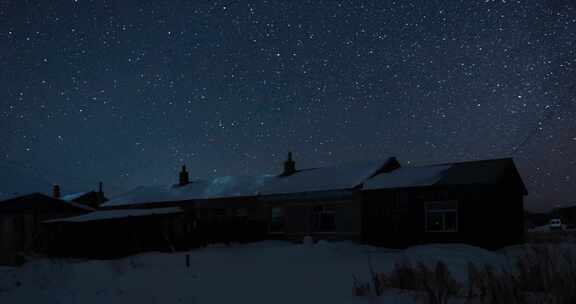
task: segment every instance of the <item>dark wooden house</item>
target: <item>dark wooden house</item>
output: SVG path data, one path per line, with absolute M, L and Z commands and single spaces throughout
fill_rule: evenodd
M 34 193 L 5 200 L 0 202 L 0 262 L 7 263 L 13 263 L 15 258 L 19 254 L 30 252 L 36 252 L 44 250 L 48 244 L 46 232 L 42 223 L 47 220 L 92 212 L 93 209 L 73 202 L 69 202 L 58 199 L 39 193 Z M 54 190 L 58 191 L 57 186 Z
M 508 245 L 521 243 L 524 239 L 524 216 L 523 199 L 527 191 L 511 158 L 475 161 L 416 167 L 403 167 L 389 173 L 378 175 L 366 182 L 363 191 L 363 242 L 391 247 L 404 247 L 418 244 L 435 243 L 464 243 L 489 248 L 498 248 Z
M 242 243 L 263 240 L 268 238 L 268 214 L 262 203 L 257 200 L 255 196 L 240 196 L 238 197 L 225 197 L 200 200 L 196 201 L 195 207 L 196 217 L 195 231 L 202 245 L 206 245 L 212 243 L 228 243 L 237 242 Z
M 100 206 L 98 210 L 88 215 L 72 217 L 64 217 L 43 223 L 53 236 L 50 255 L 98 258 L 104 259 L 120 257 L 140 252 L 153 251 L 172 251 L 190 248 L 197 245 L 191 230 L 194 224 L 194 201 L 182 199 L 170 191 L 172 187 L 141 186 L 109 200 Z
M 530 230 L 549 224 L 550 220 L 551 219 L 558 215 L 554 212 L 550 213 L 539 212 L 535 212 L 526 210 L 524 214 L 525 224 L 525 226 L 526 230 Z M 567 223 L 564 217 L 562 220 Z
M 362 237 L 362 201 L 361 188 L 364 182 L 376 175 L 390 172 L 400 167 L 398 161 L 393 157 L 384 160 L 353 162 L 328 167 L 304 169 L 298 170 L 290 153 L 284 164 L 284 171 L 278 176 L 270 180 L 259 189 L 258 199 L 268 211 L 269 221 L 269 237 L 300 241 L 307 235 L 315 239 L 345 239 L 361 241 Z
M 247 242 L 265 239 L 268 227 L 266 211 L 256 199 L 254 195 L 260 184 L 269 178 L 268 176 L 254 177 L 220 177 L 209 181 L 201 180 L 190 180 L 184 166 L 179 174 L 179 183 L 171 186 L 141 186 L 111 199 L 100 206 L 99 210 L 89 215 L 49 221 L 45 223 L 58 238 L 53 241 L 53 253 L 59 255 L 81 256 L 103 258 L 117 257 L 138 252 L 157 250 L 162 251 L 183 250 L 215 243 Z M 176 208 L 179 212 L 164 212 Z M 86 244 L 82 246 L 72 246 L 68 244 Z
M 547 217 L 549 218 L 557 218 L 561 219 L 562 223 L 564 224 L 570 229 L 576 228 L 576 204 L 572 204 L 570 205 L 566 205 L 556 208 L 551 212 L 553 213 Z M 547 224 L 548 222 L 544 223 Z
M 321 168 L 298 169 L 290 153 L 280 174 L 251 177 L 221 177 L 206 181 L 198 180 L 190 181 L 185 167 L 179 172 L 179 181 L 177 185 L 139 187 L 122 195 L 112 198 L 92 214 L 50 221 L 46 223 L 61 238 L 52 242 L 61 250 L 60 254 L 72 253 L 82 256 L 110 257 L 151 250 L 182 250 L 214 243 L 245 242 L 272 239 L 300 241 L 307 235 L 314 239 L 339 240 L 344 239 L 390 247 L 404 247 L 418 244 L 456 242 L 492 248 L 523 242 L 524 222 L 523 197 L 528 193 L 511 158 L 402 168 L 394 157 L 382 160 L 349 163 Z M 82 244 L 83 251 L 75 251 L 69 244 Z
M 176 207 L 165 207 L 161 208 L 99 210 L 88 214 L 45 221 L 45 229 L 50 232 L 50 243 L 46 253 L 52 256 L 84 257 L 102 259 L 116 258 L 147 251 L 161 251 L 168 252 L 177 250 L 177 240 L 172 227 L 175 219 L 183 217 L 183 209 Z

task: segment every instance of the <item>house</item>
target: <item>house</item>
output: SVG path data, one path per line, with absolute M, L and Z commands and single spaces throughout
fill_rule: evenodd
M 183 209 L 176 207 L 165 207 L 163 208 L 98 210 L 91 213 L 45 221 L 45 228 L 52 236 L 49 247 L 46 253 L 52 256 L 59 256 L 82 257 L 102 259 L 116 258 L 146 251 L 175 251 L 176 249 L 172 232 L 173 218 L 183 215 Z
M 249 177 L 220 177 L 210 180 L 190 180 L 186 167 L 181 167 L 178 184 L 166 186 L 141 186 L 111 199 L 100 206 L 99 210 L 89 215 L 47 221 L 45 225 L 58 237 L 58 241 L 54 240 L 55 246 L 54 254 L 103 258 L 117 257 L 136 252 L 155 250 L 165 251 L 182 250 L 205 245 L 209 243 L 239 241 L 244 242 L 264 239 L 267 231 L 267 215 L 254 196 L 260 184 L 267 180 L 269 176 Z
M 63 200 L 73 202 L 90 207 L 96 209 L 102 204 L 108 201 L 104 194 L 102 187 L 102 182 L 99 182 L 99 189 L 96 193 L 96 191 L 81 192 L 72 194 L 65 195 L 60 198 Z
M 82 239 L 93 240 L 85 246 L 93 256 L 113 256 L 149 250 L 182 250 L 219 242 L 245 242 L 269 239 L 300 241 L 307 235 L 314 239 L 339 240 L 346 239 L 364 243 L 392 247 L 404 247 L 418 244 L 455 242 L 495 248 L 522 242 L 524 235 L 524 218 L 523 199 L 527 192 L 512 158 L 402 167 L 395 157 L 380 160 L 353 162 L 318 168 L 299 169 L 290 153 L 281 171 L 278 175 L 220 177 L 209 180 L 191 180 L 185 167 L 178 173 L 178 184 L 166 186 L 141 186 L 109 200 L 94 213 L 45 222 L 64 239 L 59 242 L 65 252 L 72 252 L 65 244 L 84 244 Z M 76 252 L 83 256 L 87 252 Z
M 523 198 L 528 192 L 511 158 L 500 159 L 473 161 L 413 167 L 403 167 L 385 174 L 380 174 L 365 182 L 363 190 L 363 242 L 391 247 L 404 247 L 412 245 L 430 243 L 464 243 L 489 248 L 499 248 L 504 246 L 524 242 L 524 219 Z
M 525 224 L 526 231 L 527 230 L 532 230 L 538 227 L 542 227 L 549 224 L 550 219 L 553 218 L 554 212 L 550 213 L 536 212 L 534 212 L 526 210 L 524 214 Z M 563 221 L 567 221 L 564 218 Z
M 37 251 L 41 251 L 45 249 L 49 242 L 42 222 L 47 220 L 93 212 L 92 208 L 72 202 L 66 201 L 39 193 L 32 193 L 1 201 L 0 204 L 0 263 L 13 263 L 19 253 Z M 58 197 L 60 192 L 58 185 L 54 185 L 53 192 L 54 196 Z
M 319 168 L 297 169 L 290 152 L 279 175 L 243 176 L 228 176 L 215 178 L 207 181 L 199 180 L 190 181 L 187 170 L 184 166 L 179 173 L 179 184 L 165 187 L 157 186 L 142 186 L 112 199 L 101 206 L 102 210 L 110 209 L 179 207 L 183 209 L 188 222 L 174 223 L 174 234 L 182 236 L 174 239 L 195 239 L 187 243 L 204 244 L 217 242 L 252 241 L 272 238 L 277 239 L 300 240 L 308 234 L 317 238 L 361 240 L 361 196 L 360 189 L 363 183 L 372 176 L 393 170 L 400 166 L 395 158 L 374 161 L 349 163 L 335 166 Z
M 270 175 L 252 176 L 227 176 L 219 177 L 209 180 L 190 180 L 185 165 L 179 173 L 179 183 L 168 187 L 157 186 L 139 187 L 119 197 L 114 198 L 105 204 L 102 208 L 144 208 L 176 206 L 185 210 L 187 221 L 174 224 L 175 233 L 181 236 L 179 242 L 184 247 L 203 245 L 216 242 L 251 241 L 264 239 L 268 228 L 267 222 L 268 214 L 256 197 L 259 188 L 271 179 Z
M 49 254 L 59 256 L 73 256 L 105 259 L 121 257 L 139 252 L 152 251 L 172 251 L 192 247 L 183 245 L 192 237 L 184 234 L 193 222 L 193 202 L 176 192 L 172 191 L 173 187 L 141 186 L 111 199 L 100 206 L 97 211 L 85 216 L 63 217 L 45 222 L 44 226 L 54 237 Z
M 567 204 L 565 205 L 564 205 L 554 209 L 551 214 L 550 217 L 559 218 L 561 219 L 562 223 L 566 224 L 569 228 L 574 228 L 576 225 L 576 204 Z
M 291 240 L 302 240 L 304 236 L 310 236 L 316 239 L 347 239 L 360 241 L 362 237 L 362 201 L 361 188 L 364 182 L 379 174 L 385 174 L 397 169 L 400 165 L 395 157 L 381 160 L 354 162 L 319 168 L 297 169 L 291 153 L 289 153 L 282 173 L 265 183 L 259 190 L 258 201 L 262 202 L 268 213 L 269 219 L 269 237 Z

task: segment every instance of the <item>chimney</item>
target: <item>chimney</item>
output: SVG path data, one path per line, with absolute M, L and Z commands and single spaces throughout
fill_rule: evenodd
M 103 182 L 99 182 L 99 185 L 97 198 L 98 200 L 97 204 L 96 208 L 97 207 L 103 203 L 104 203 Z
M 290 152 L 289 151 L 287 160 L 284 163 L 284 170 L 282 174 L 280 175 L 284 176 L 288 176 L 294 174 L 296 171 L 295 163 L 292 158 L 292 153 Z
M 371 178 L 379 174 L 384 173 L 388 173 L 400 168 L 401 168 L 401 164 L 398 161 L 396 157 L 390 157 L 384 165 L 376 172 L 371 176 L 369 177 Z
M 55 184 L 53 186 L 53 197 L 57 199 L 59 199 L 61 196 L 60 188 L 59 185 Z
M 401 167 L 401 166 L 396 157 L 390 157 L 388 161 L 385 166 L 384 170 L 383 170 L 385 173 L 393 171 Z
M 183 186 L 189 184 L 189 175 L 187 171 L 186 170 L 186 166 L 183 165 L 181 170 L 179 174 L 179 186 Z

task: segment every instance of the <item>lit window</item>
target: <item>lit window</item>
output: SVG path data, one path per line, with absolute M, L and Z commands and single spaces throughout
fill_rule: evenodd
M 458 216 L 457 201 L 442 201 L 440 202 L 427 202 L 425 206 L 426 218 L 426 232 L 458 232 Z

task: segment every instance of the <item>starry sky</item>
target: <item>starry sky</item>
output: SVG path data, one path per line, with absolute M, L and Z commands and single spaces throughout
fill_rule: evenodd
M 396 155 L 402 164 L 423 164 L 513 156 L 529 190 L 526 207 L 537 210 L 576 200 L 576 87 L 576 2 L 556 0 L 498 1 L 474 0 L 450 1 L 280 1 L 86 1 L 0 0 L 0 162 L 33 168 L 65 190 L 91 186 L 102 180 L 109 191 L 122 191 L 138 185 L 175 183 L 180 164 L 186 164 L 193 178 L 278 173 L 287 151 L 293 151 L 298 167 L 324 166 L 349 161 Z

